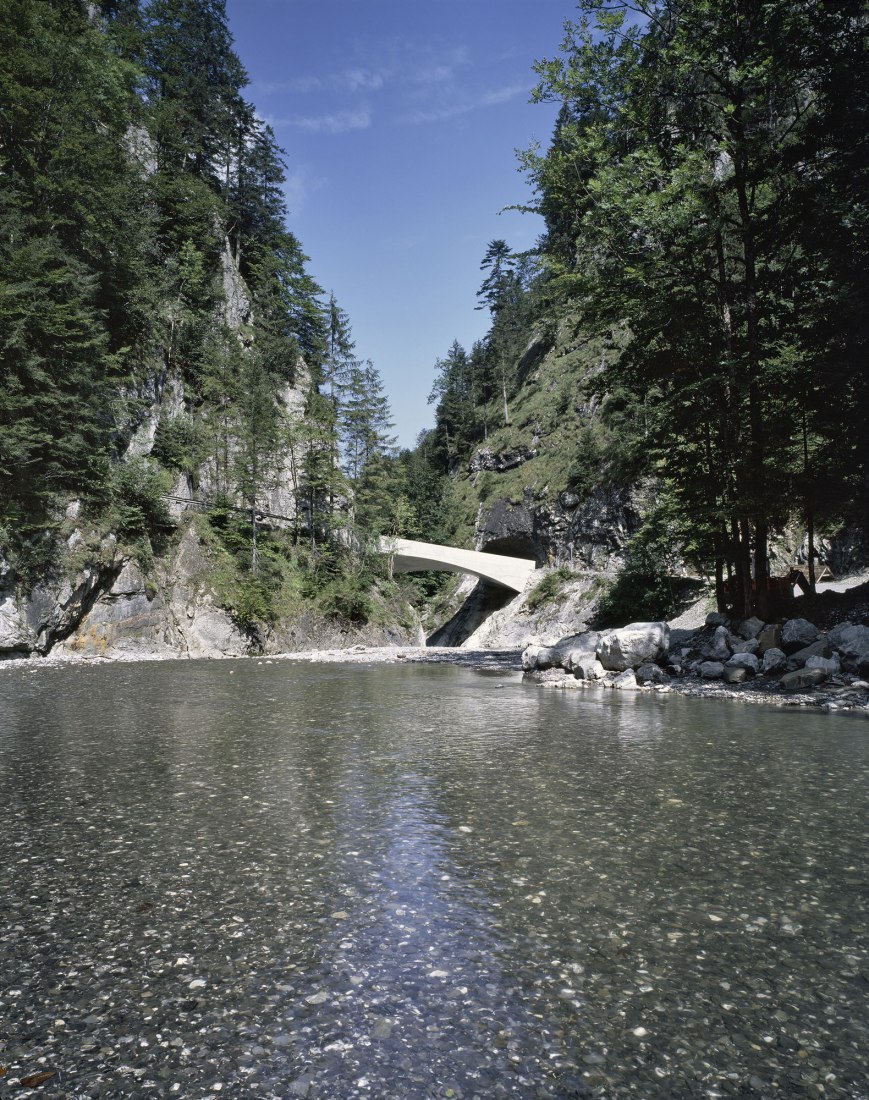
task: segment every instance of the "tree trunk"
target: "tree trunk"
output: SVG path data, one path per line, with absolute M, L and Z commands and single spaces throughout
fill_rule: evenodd
M 251 530 L 252 534 L 251 545 L 251 571 L 253 575 L 257 575 L 258 571 L 258 555 L 257 532 L 257 519 L 255 506 L 251 506 Z

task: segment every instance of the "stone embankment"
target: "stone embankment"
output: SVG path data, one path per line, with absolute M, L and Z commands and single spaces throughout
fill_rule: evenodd
M 713 613 L 697 631 L 672 631 L 666 622 L 634 623 L 620 629 L 586 632 L 561 639 L 555 645 L 545 645 L 533 638 L 522 653 L 522 665 L 529 677 L 541 683 L 564 688 L 596 685 L 623 690 L 675 691 L 693 695 L 736 695 L 742 699 L 824 707 L 869 709 L 869 626 L 840 623 L 826 633 L 803 617 L 767 624 L 756 618 L 733 623 L 723 614 Z

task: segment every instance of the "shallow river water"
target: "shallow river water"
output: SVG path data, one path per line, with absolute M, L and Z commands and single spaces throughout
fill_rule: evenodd
M 662 696 L 550 692 L 522 682 L 519 674 L 436 666 L 327 666 L 250 660 L 0 669 L 0 1094 L 63 1097 L 556 1098 L 869 1097 L 869 966 L 866 941 L 869 725 L 862 719 Z

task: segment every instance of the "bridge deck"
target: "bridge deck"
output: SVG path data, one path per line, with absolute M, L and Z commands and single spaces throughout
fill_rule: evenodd
M 522 591 L 536 568 L 536 563 L 532 560 L 496 554 L 491 554 L 405 539 L 386 537 L 381 539 L 381 550 L 392 557 L 394 572 L 409 572 L 431 570 L 470 573 L 490 583 L 518 592 Z

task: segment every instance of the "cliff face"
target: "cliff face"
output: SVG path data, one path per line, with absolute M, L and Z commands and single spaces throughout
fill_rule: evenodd
M 627 542 L 639 527 L 651 491 L 636 471 L 617 461 L 619 446 L 616 431 L 604 417 L 604 403 L 595 392 L 595 381 L 615 351 L 598 340 L 586 340 L 564 322 L 554 338 L 534 337 L 523 352 L 517 372 L 521 384 L 485 441 L 452 471 L 453 488 L 450 518 L 457 542 L 471 542 L 480 550 L 533 558 L 539 565 L 554 564 L 611 573 L 623 564 Z
M 146 570 L 109 535 L 82 552 L 85 536 L 75 527 L 56 571 L 29 589 L 18 582 L 5 563 L 0 562 L 0 659 L 46 656 L 135 659 L 179 657 L 208 658 L 295 651 L 340 645 L 421 644 L 420 626 L 411 607 L 394 598 L 382 597 L 381 624 L 350 625 L 318 612 L 314 604 L 299 604 L 267 627 L 245 630 L 221 604 L 221 559 L 207 539 L 201 536 L 198 523 L 191 517 L 182 522 L 167 550 Z

